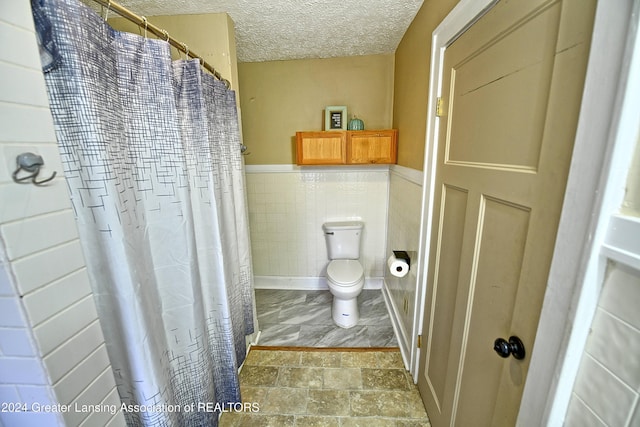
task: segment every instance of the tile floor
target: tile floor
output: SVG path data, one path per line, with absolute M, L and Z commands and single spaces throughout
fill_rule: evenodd
M 320 349 L 296 350 L 271 350 L 267 347 L 255 347 L 250 350 L 240 375 L 241 387 L 244 407 L 252 410 L 224 413 L 220 420 L 220 427 L 272 426 L 277 427 L 363 427 L 406 427 L 431 426 L 416 387 L 404 367 L 400 353 L 397 349 L 372 350 L 362 349 L 337 349 L 329 351 Z
M 258 344 L 269 346 L 334 347 L 394 347 L 398 346 L 381 290 L 363 290 L 358 299 L 360 319 L 357 325 L 348 329 L 340 328 L 334 324 L 331 315 L 332 294 L 327 290 L 315 290 L 311 291 L 256 289 L 256 307 L 259 327 L 262 332 Z

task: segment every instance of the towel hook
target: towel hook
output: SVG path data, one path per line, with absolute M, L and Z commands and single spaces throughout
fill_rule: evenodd
M 36 180 L 42 166 L 44 166 L 44 161 L 41 156 L 33 153 L 26 152 L 17 156 L 16 161 L 18 168 L 13 172 L 12 177 L 15 183 L 26 183 L 22 182 L 31 179 L 31 182 L 36 185 L 41 185 L 54 179 L 57 173 L 55 170 L 50 177 L 39 181 Z M 32 173 L 31 174 L 20 178 L 17 177 L 21 170 Z

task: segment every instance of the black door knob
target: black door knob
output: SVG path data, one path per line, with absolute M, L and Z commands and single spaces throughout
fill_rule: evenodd
M 499 356 L 506 358 L 510 355 L 517 359 L 524 359 L 525 355 L 525 349 L 523 344 L 521 340 L 516 336 L 510 336 L 508 342 L 502 338 L 497 338 L 494 343 L 494 349 Z

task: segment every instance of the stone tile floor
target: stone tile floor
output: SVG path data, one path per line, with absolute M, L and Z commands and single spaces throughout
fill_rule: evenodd
M 417 389 L 403 364 L 399 349 L 370 350 L 360 349 L 286 349 L 270 350 L 264 347 L 253 347 L 248 355 L 240 375 L 241 389 L 244 406 L 253 410 L 224 413 L 220 420 L 220 427 L 272 426 L 277 427 L 359 427 L 406 427 L 431 426 Z
M 256 289 L 256 308 L 259 328 L 262 330 L 258 345 L 281 346 L 325 347 L 398 347 L 397 342 L 386 305 L 381 290 L 363 290 L 358 299 L 360 319 L 357 325 L 348 329 L 340 328 L 334 324 L 331 316 L 332 294 L 327 290 L 315 290 L 311 291 Z

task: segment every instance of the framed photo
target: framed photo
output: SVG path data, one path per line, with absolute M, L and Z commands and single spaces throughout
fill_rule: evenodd
M 325 109 L 325 131 L 330 130 L 347 130 L 347 106 L 327 106 Z

